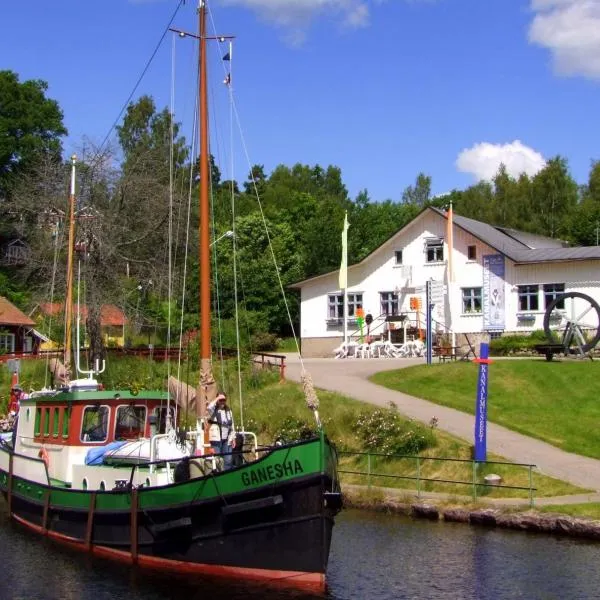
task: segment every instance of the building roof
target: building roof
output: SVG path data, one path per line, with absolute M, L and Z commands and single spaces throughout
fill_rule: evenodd
M 529 264 L 563 262 L 586 260 L 600 260 L 600 246 L 569 247 L 565 241 L 508 228 L 490 225 L 486 223 L 454 214 L 453 219 L 454 226 L 462 229 L 492 248 L 503 254 L 517 264 Z M 349 265 L 349 269 L 365 262 L 376 252 L 384 246 L 402 230 L 427 211 L 432 211 L 447 220 L 447 212 L 434 207 L 427 207 L 422 211 L 410 222 L 362 260 L 354 265 Z M 299 289 L 305 284 L 339 271 L 331 271 L 287 286 L 293 289 Z
M 35 325 L 35 322 L 4 297 L 0 296 L 0 325 L 32 326 Z
M 101 305 L 100 314 L 100 322 L 101 326 L 122 326 L 128 322 L 122 310 L 113 304 Z M 51 316 L 60 315 L 64 309 L 63 303 L 41 303 L 39 306 L 41 313 Z M 88 311 L 87 305 L 80 305 L 82 319 L 87 319 Z M 73 309 L 74 315 L 77 309 L 77 306 L 73 304 Z
M 584 260 L 600 260 L 600 246 L 566 247 L 564 241 L 501 227 L 494 226 L 458 215 L 453 215 L 454 224 L 479 239 L 484 243 L 505 255 L 517 264 L 526 264 L 560 262 Z M 447 214 L 439 209 L 431 208 L 431 209 L 447 219 Z

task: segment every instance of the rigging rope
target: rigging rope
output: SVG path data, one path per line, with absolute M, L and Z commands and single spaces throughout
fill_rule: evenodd
M 91 164 L 100 154 L 113 131 L 119 122 L 149 68 L 153 61 L 160 47 L 181 7 L 185 2 L 185 0 L 179 0 L 179 1 L 168 22 L 162 33 L 160 38 L 137 80 L 132 90 L 113 123 L 109 129 L 105 137 L 90 161 Z
M 266 220 L 262 204 L 256 183 L 239 115 L 233 94 L 231 72 L 226 69 L 224 60 L 221 60 L 225 76 L 224 82 L 228 85 L 230 92 L 230 107 L 233 112 L 238 129 L 242 146 L 249 170 L 249 174 L 257 201 L 266 236 L 268 241 L 268 245 L 272 261 L 274 265 L 279 287 L 298 354 L 300 360 L 303 384 L 307 405 L 314 413 L 317 424 L 320 428 L 320 421 L 318 413 L 318 401 L 310 375 L 306 370 L 301 353 L 295 329 L 291 316 L 289 305 L 282 282 L 280 272 Z M 213 30 L 214 36 L 217 37 L 216 30 L 212 14 L 209 6 L 209 13 Z
M 175 59 L 176 53 L 175 34 L 173 34 L 172 39 L 171 74 L 170 107 L 170 130 L 169 151 L 169 202 L 168 225 L 168 270 L 167 295 L 168 299 L 167 316 L 167 382 L 171 373 L 171 368 L 170 361 L 168 357 L 171 345 L 171 313 L 172 291 L 172 261 L 173 245 L 172 241 L 173 227 L 173 198 L 174 176 L 174 134 L 175 92 Z M 167 396 L 167 417 L 170 413 L 170 393 Z M 167 429 L 171 419 L 167 418 Z M 175 413 L 177 412 L 177 402 L 175 405 Z M 175 424 L 176 422 L 177 415 L 175 414 Z
M 59 247 L 62 247 L 62 242 L 64 239 L 64 231 L 60 235 L 60 219 L 57 218 L 54 230 L 55 246 L 54 250 L 53 265 L 50 292 L 50 307 L 47 331 L 47 337 L 51 339 L 53 304 L 56 279 L 59 250 Z M 44 380 L 44 388 L 48 387 L 47 385 L 49 373 L 50 354 L 46 354 L 46 364 Z M 59 239 L 61 243 L 59 245 Z

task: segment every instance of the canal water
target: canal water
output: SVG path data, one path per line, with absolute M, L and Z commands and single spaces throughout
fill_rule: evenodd
M 329 591 L 323 596 L 251 586 L 239 582 L 215 581 L 163 574 L 156 574 L 81 554 L 41 538 L 8 521 L 4 503 L 0 500 L 0 600 L 157 600 L 161 599 L 204 600 L 306 600 L 317 598 L 332 600 L 354 600 L 436 599 L 469 600 L 534 599 L 579 600 L 600 598 L 600 544 L 533 534 L 471 527 L 467 525 L 412 520 L 408 518 L 345 510 L 339 517 L 335 530 L 328 573 Z

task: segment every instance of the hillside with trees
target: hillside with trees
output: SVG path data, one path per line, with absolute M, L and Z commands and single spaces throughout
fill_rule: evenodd
M 289 327 L 279 288 L 285 288 L 293 320 L 298 321 L 298 299 L 287 285 L 340 267 L 342 218 L 347 210 L 350 224 L 349 265 L 361 260 L 429 205 L 445 208 L 451 200 L 456 213 L 493 224 L 567 240 L 574 245 L 597 245 L 600 219 L 600 162 L 592 162 L 585 186 L 574 181 L 565 157 L 556 156 L 536 176 L 511 177 L 502 165 L 492 181 L 484 181 L 438 198 L 431 197 L 432 177 L 420 172 L 413 183 L 392 199 L 373 200 L 366 189 L 351 199 L 338 166 L 279 165 L 269 174 L 261 164 L 254 165 L 244 182 L 225 181 L 213 161 L 211 173 L 213 231 L 215 239 L 232 229 L 233 210 L 235 215 L 238 292 L 246 331 L 257 340 L 266 333 L 288 335 Z M 82 260 L 86 303 L 93 308 L 109 302 L 123 308 L 134 331 L 153 327 L 164 340 L 168 313 L 175 324 L 183 315 L 184 329 L 195 328 L 197 305 L 197 235 L 194 225 L 187 231 L 187 222 L 197 223 L 197 170 L 189 146 L 167 109 L 158 110 L 152 98 L 144 95 L 127 108 L 113 148 L 87 149 L 78 166 L 78 250 Z M 17 239 L 26 242 L 30 254 L 23 264 L 0 267 L 0 292 L 26 310 L 51 296 L 60 301 L 64 286 L 65 232 L 70 162 L 62 157 L 61 138 L 67 133 L 59 105 L 45 96 L 47 85 L 40 81 L 20 82 L 15 72 L 1 71 L 0 82 L 0 246 Z M 234 317 L 233 244 L 225 240 L 212 246 L 218 278 L 218 310 L 225 321 Z M 273 269 L 269 240 L 279 268 Z

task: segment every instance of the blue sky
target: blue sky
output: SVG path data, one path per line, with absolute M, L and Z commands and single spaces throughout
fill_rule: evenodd
M 212 0 L 210 8 L 219 33 L 234 33 L 233 88 L 250 162 L 264 164 L 268 173 L 279 163 L 338 165 L 352 197 L 365 187 L 373 200 L 398 199 L 420 170 L 432 176 L 434 193 L 441 193 L 490 177 L 502 160 L 512 173 L 538 171 L 546 159 L 560 154 L 568 158 L 574 178 L 585 183 L 591 159 L 600 159 L 600 123 L 598 115 L 600 79 L 600 2 L 593 0 Z M 22 80 L 36 78 L 48 81 L 48 95 L 60 103 L 69 132 L 64 152 L 80 151 L 84 143 L 101 143 L 132 89 L 179 0 L 24 0 L 3 6 L 3 34 L 0 38 L 1 68 L 15 70 Z M 175 111 L 189 140 L 194 88 L 192 40 L 177 40 L 175 47 Z M 229 177 L 229 110 L 221 65 L 214 60 L 209 68 L 216 91 L 210 96 L 214 111 L 212 143 L 225 175 Z M 136 94 L 153 94 L 160 109 L 170 104 L 172 41 L 169 33 Z M 195 0 L 186 0 L 173 25 L 190 30 L 196 29 Z M 244 153 L 234 150 L 234 178 L 244 181 L 248 168 Z M 234 129 L 234 147 L 239 148 L 239 133 Z

